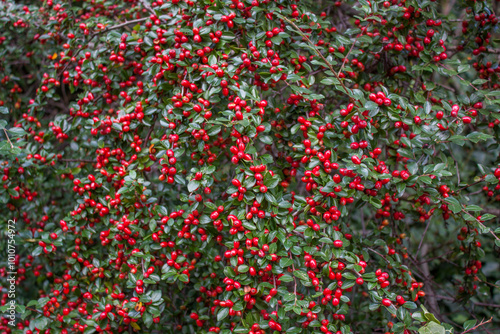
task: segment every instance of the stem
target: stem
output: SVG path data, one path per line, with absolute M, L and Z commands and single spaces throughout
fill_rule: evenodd
M 282 18 L 296 29 L 299 34 L 307 41 L 318 55 L 327 65 L 330 70 L 334 75 L 339 82 L 342 87 L 347 95 L 350 95 L 348 90 L 337 74 L 333 68 L 333 67 L 326 59 L 316 47 L 312 41 L 310 40 L 308 36 L 303 33 L 302 32 L 300 28 L 293 22 L 287 18 L 283 16 L 278 14 L 278 16 Z
M 55 321 L 55 319 L 53 317 L 47 316 L 42 312 L 38 310 L 34 309 L 30 307 L 27 307 L 25 308 L 40 314 L 47 318 L 48 318 Z
M 389 260 L 387 260 L 385 256 L 384 256 L 380 253 L 371 248 L 367 247 L 366 249 L 367 249 L 372 252 L 378 255 L 385 260 L 386 263 L 390 263 Z
M 477 184 L 483 182 L 485 177 L 483 177 L 485 176 L 481 177 L 481 179 L 475 182 L 465 186 L 457 190 L 457 193 L 467 188 Z
M 295 301 L 294 306 L 296 306 L 297 302 L 297 286 L 296 279 L 295 275 L 293 275 L 294 283 L 294 291 Z M 293 259 L 290 253 L 289 252 L 289 256 L 292 261 L 292 266 L 293 272 L 295 272 L 295 268 L 293 263 Z
M 59 159 L 59 161 L 66 162 L 75 162 L 90 163 L 94 163 L 94 161 L 93 160 L 79 159 Z
M 467 211 L 463 209 L 461 211 L 466 214 L 467 214 L 475 219 L 476 221 L 482 228 L 487 229 L 488 229 L 489 233 L 491 233 L 494 237 L 496 240 L 500 240 L 500 239 L 494 232 L 491 228 L 485 226 L 482 222 Z
M 151 126 L 147 134 L 146 138 L 144 142 L 143 147 L 146 147 L 148 142 L 150 138 L 150 136 L 154 128 L 154 126 L 158 116 L 158 114 L 155 114 L 153 118 Z
M 424 231 L 423 235 L 418 247 L 416 254 L 417 256 L 420 252 L 420 250 L 422 246 L 423 241 L 426 235 L 428 228 L 430 224 L 431 219 L 429 219 Z
M 11 147 L 12 150 L 14 147 L 9 137 L 5 128 L 3 129 L 5 134 L 7 138 L 7 140 L 9 143 Z
M 477 325 L 461 333 L 462 334 L 468 333 L 478 328 L 479 327 L 484 325 L 492 321 L 493 318 L 491 317 L 489 320 L 485 321 L 484 320 L 482 321 Z
M 105 29 L 94 33 L 93 36 L 96 35 L 110 31 L 116 29 L 132 24 L 133 24 L 145 21 L 149 19 L 150 18 L 142 18 L 138 19 L 127 21 L 123 23 L 109 27 Z

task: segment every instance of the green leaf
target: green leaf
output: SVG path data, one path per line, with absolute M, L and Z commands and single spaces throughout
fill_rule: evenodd
M 467 139 L 468 139 L 472 142 L 477 143 L 480 141 L 488 140 L 489 139 L 493 138 L 493 136 L 491 135 L 479 132 L 473 132 L 468 135 L 467 134 Z
M 463 324 L 463 326 L 465 331 L 470 329 L 474 327 L 476 325 L 477 321 L 478 320 L 469 320 L 467 321 Z
M 321 84 L 328 85 L 329 85 L 339 84 L 339 81 L 335 78 L 326 78 L 322 80 L 321 79 Z
M 370 196 L 369 199 L 370 204 L 371 204 L 376 208 L 378 209 L 382 207 L 382 203 L 381 203 L 380 199 L 376 198 L 372 196 Z
M 309 277 L 306 272 L 299 270 L 297 270 L 293 272 L 294 276 L 295 276 L 300 279 L 309 281 Z
M 12 138 L 18 138 L 23 136 L 27 134 L 25 130 L 21 128 L 17 127 L 14 127 L 8 130 L 9 134 Z
M 238 272 L 243 273 L 245 273 L 249 271 L 249 266 L 247 265 L 240 265 L 238 268 Z
M 445 334 L 445 328 L 439 324 L 438 324 L 435 322 L 430 322 L 425 325 L 425 326 L 422 327 L 417 331 L 421 334 Z
M 408 301 L 404 303 L 403 306 L 404 307 L 408 309 L 416 309 L 417 307 L 417 306 L 414 302 L 410 302 Z
M 468 71 L 470 69 L 470 65 L 468 64 L 464 64 L 466 65 L 462 65 L 458 66 L 457 72 L 460 73 L 462 73 Z
M 470 205 L 466 206 L 465 210 L 468 211 L 480 211 L 484 210 L 480 207 L 476 205 Z
M 195 180 L 191 180 L 188 184 L 188 190 L 190 193 L 198 189 L 200 185 L 200 181 Z
M 441 324 L 432 313 L 428 312 L 428 310 L 424 307 L 426 306 L 420 305 L 421 309 L 423 310 L 424 316 L 427 320 L 428 321 L 433 322 L 439 324 Z
M 221 308 L 217 315 L 217 321 L 220 321 L 224 319 L 228 316 L 229 312 L 229 308 L 225 307 L 223 308 Z
M 50 319 L 46 317 L 40 317 L 35 320 L 35 326 L 38 330 L 42 330 L 46 328 L 48 328 L 47 327 L 49 323 Z
M 293 260 L 289 258 L 282 258 L 279 263 L 280 267 L 284 268 L 292 265 L 293 264 Z
M 478 85 L 488 82 L 488 80 L 484 79 L 477 79 L 473 81 L 472 84 L 474 85 Z
M 281 208 L 283 208 L 287 209 L 293 206 L 292 205 L 290 202 L 286 201 L 281 201 L 283 202 L 280 202 L 278 206 Z
M 449 209 L 451 209 L 453 213 L 457 213 L 461 211 L 462 209 L 460 202 L 455 198 L 453 197 L 449 197 L 444 199 L 449 205 Z

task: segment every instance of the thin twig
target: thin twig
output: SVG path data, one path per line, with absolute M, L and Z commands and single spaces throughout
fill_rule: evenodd
M 483 182 L 485 177 L 484 176 L 480 178 L 481 179 L 475 182 L 465 186 L 457 190 L 457 194 L 458 193 L 463 190 L 479 183 Z
M 372 252 L 380 256 L 386 263 L 390 263 L 390 261 L 386 259 L 387 258 L 380 253 L 369 247 L 365 248 Z
M 457 184 L 460 184 L 461 177 L 460 176 L 459 168 L 457 160 L 454 156 L 450 145 L 449 147 L 449 151 L 452 158 L 454 160 L 457 174 L 457 182 L 458 180 Z
M 284 16 L 278 14 L 278 15 L 295 28 L 300 35 L 307 41 L 322 60 L 326 63 L 330 70 L 334 75 L 339 82 L 342 87 L 347 95 L 350 95 L 348 90 L 336 72 L 333 68 L 333 67 L 316 47 L 306 34 L 304 34 L 298 26 L 290 20 Z
M 477 325 L 461 333 L 462 334 L 468 333 L 478 328 L 479 327 L 484 325 L 492 321 L 493 317 L 492 316 L 489 320 L 485 321 L 484 320 L 482 321 Z
M 142 5 L 143 3 L 143 5 L 146 9 L 148 11 L 152 14 L 156 16 L 156 14 L 149 4 L 145 2 L 147 1 L 145 0 L 139 0 Z
M 7 138 L 7 140 L 9 143 L 11 147 L 12 150 L 14 147 L 7 133 L 7 131 L 5 128 L 3 129 L 5 134 Z
M 93 163 L 96 161 L 84 159 L 60 159 L 57 161 L 66 162 L 78 162 L 89 163 Z
M 138 19 L 127 21 L 123 23 L 109 27 L 106 28 L 106 29 L 98 31 L 94 33 L 93 32 L 93 36 L 110 31 L 116 29 L 132 24 L 133 24 L 145 21 L 149 19 L 150 18 L 142 18 Z
M 368 27 L 367 25 L 356 37 L 349 50 L 346 56 L 345 57 L 340 69 L 338 72 L 338 76 L 341 73 L 345 65 L 348 60 L 348 58 L 358 39 L 362 34 Z
M 294 292 L 295 300 L 294 307 L 297 303 L 297 284 L 295 275 L 293 275 L 294 283 Z M 292 261 L 292 266 L 293 272 L 295 272 L 295 268 L 293 263 L 293 259 L 291 253 L 289 253 L 289 256 Z
M 143 147 L 146 147 L 148 142 L 150 138 L 150 136 L 154 128 L 154 126 L 158 116 L 158 114 L 155 114 L 153 118 L 152 123 L 148 132 L 146 138 L 144 142 Z
M 48 316 L 47 316 L 42 312 L 38 310 L 28 307 L 25 308 L 40 314 L 45 317 L 55 321 L 55 318 Z
M 424 240 L 429 226 L 431 221 L 431 219 L 428 219 L 428 221 L 425 228 L 424 232 L 419 244 L 419 245 L 416 253 L 417 257 L 420 252 L 423 242 L 423 240 Z
M 485 229 L 488 229 L 488 232 L 493 235 L 495 239 L 500 241 L 500 239 L 494 232 L 490 227 L 486 227 L 482 222 L 467 211 L 463 209 L 461 211 L 464 213 L 468 214 L 469 216 L 473 217 L 480 226 Z

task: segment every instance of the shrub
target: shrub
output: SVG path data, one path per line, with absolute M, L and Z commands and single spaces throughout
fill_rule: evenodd
M 339 1 L 239 0 L 0 1 L 0 62 L 1 162 L 3 171 L 0 191 L 2 226 L 9 240 L 15 240 L 15 261 L 8 262 L 12 244 L 2 241 L 3 333 L 169 333 L 443 333 L 462 332 L 499 327 L 500 294 L 498 205 L 500 198 L 499 95 L 496 3 L 464 1 L 442 2 L 404 0 L 380 1 Z M 16 279 L 15 298 L 10 294 L 12 271 Z M 9 318 L 12 299 L 16 305 L 16 319 Z

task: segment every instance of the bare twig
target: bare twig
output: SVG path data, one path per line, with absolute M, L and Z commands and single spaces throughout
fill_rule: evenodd
M 92 163 L 96 162 L 96 161 L 84 159 L 60 159 L 57 161 L 66 162 L 77 162 L 88 163 Z
M 467 214 L 475 219 L 475 220 L 482 228 L 487 229 L 489 233 L 493 235 L 493 236 L 496 240 L 500 240 L 500 239 L 494 232 L 490 227 L 486 227 L 482 222 L 467 211 L 463 209 L 461 211 L 466 214 Z
M 363 30 L 357 35 L 348 52 L 344 59 L 344 60 L 339 71 L 338 72 L 338 76 L 341 73 L 345 65 L 348 60 L 348 58 L 358 39 L 362 34 L 364 32 L 365 32 L 368 27 L 369 26 L 363 27 Z
M 390 263 L 389 260 L 387 260 L 385 256 L 384 256 L 380 253 L 369 247 L 365 248 L 372 252 L 380 256 L 386 263 Z
M 48 316 L 47 316 L 42 312 L 38 310 L 28 307 L 25 308 L 40 314 L 45 317 L 55 321 L 55 318 Z
M 294 283 L 294 292 L 295 300 L 294 307 L 297 303 L 297 284 L 295 275 L 293 275 Z M 292 266 L 293 272 L 295 272 L 295 268 L 293 263 L 293 259 L 291 253 L 289 253 L 289 256 L 292 261 Z
M 460 184 L 461 177 L 460 176 L 459 168 L 457 160 L 453 154 L 451 147 L 450 145 L 449 147 L 449 151 L 452 158 L 454 160 L 457 174 L 457 180 L 458 182 L 456 183 Z
M 457 190 L 457 193 L 465 189 L 475 185 L 479 183 L 483 182 L 485 177 L 484 176 L 480 178 L 481 179 L 475 182 L 465 186 Z
M 127 21 L 120 24 L 109 27 L 106 28 L 106 29 L 98 31 L 93 34 L 93 36 L 96 35 L 110 31 L 116 29 L 133 24 L 145 21 L 149 19 L 149 18 L 145 17 L 147 18 L 143 18 Z
M 5 134 L 7 138 L 7 140 L 9 143 L 11 147 L 12 150 L 14 147 L 7 133 L 7 131 L 5 128 L 3 129 Z
M 156 15 L 156 14 L 149 4 L 146 1 L 148 0 L 139 0 L 141 4 L 145 7 L 147 11 L 154 15 Z
M 310 40 L 308 36 L 302 32 L 300 28 L 293 22 L 289 19 L 284 16 L 280 15 L 278 15 L 282 18 L 288 23 L 294 27 L 297 31 L 311 46 L 318 55 L 327 65 L 330 70 L 334 75 L 339 82 L 342 87 L 347 95 L 349 95 L 349 91 L 333 68 L 333 67 L 322 54 L 317 48 L 314 43 Z
M 154 126 L 158 116 L 158 114 L 155 114 L 153 118 L 152 123 L 148 132 L 146 138 L 144 142 L 143 147 L 146 147 L 148 142 L 150 138 L 150 136 L 154 128 Z
M 479 327 L 484 325 L 492 321 L 493 318 L 491 317 L 489 320 L 485 321 L 484 320 L 482 321 L 477 325 L 461 333 L 462 334 L 463 334 L 471 332 Z
M 429 218 L 427 223 L 421 239 L 416 253 L 417 257 L 420 252 L 423 242 L 423 240 L 424 240 L 429 226 L 431 221 L 431 218 L 430 220 Z

